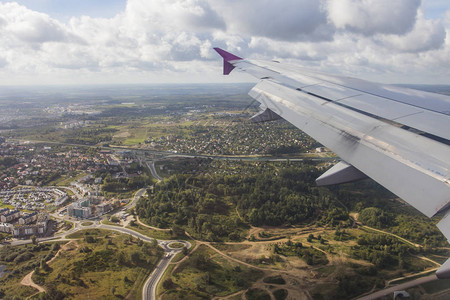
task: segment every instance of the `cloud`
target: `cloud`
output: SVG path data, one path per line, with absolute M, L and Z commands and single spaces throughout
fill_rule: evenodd
M 421 4 L 420 0 L 326 0 L 325 7 L 327 11 L 329 20 L 336 28 L 368 36 L 380 33 L 383 34 L 394 34 L 401 35 L 410 31 L 413 27 L 415 23 L 417 12 Z
M 150 1 L 146 0 L 129 0 L 126 7 L 125 16 L 130 24 L 133 25 L 133 30 L 141 31 L 140 29 L 148 30 L 154 32 L 170 29 L 171 30 L 195 30 L 210 31 L 216 29 L 225 29 L 225 23 L 222 18 L 211 7 L 205 0 L 154 0 Z
M 44 14 L 32 11 L 15 3 L 0 3 L 0 14 L 2 17 L 0 20 L 0 24 L 2 31 L 0 38 L 12 38 L 27 44 L 39 44 L 47 42 L 80 42 L 77 37 L 70 33 L 64 25 Z
M 395 79 L 415 73 L 430 79 L 429 74 L 439 74 L 439 82 L 448 82 L 450 71 L 448 58 L 450 54 L 450 9 L 438 19 L 426 19 L 422 13 L 419 0 L 283 0 L 274 1 L 262 0 L 128 0 L 125 10 L 111 18 L 97 18 L 86 16 L 67 18 L 67 22 L 60 22 L 43 13 L 36 12 L 14 3 L 0 3 L 0 79 L 2 83 L 13 82 L 15 78 L 33 80 L 44 78 L 67 82 L 72 80 L 104 82 L 188 81 L 233 80 L 239 77 L 238 73 L 227 79 L 220 77 L 221 61 L 211 47 L 220 47 L 249 58 L 282 60 L 325 72 L 337 73 L 378 80 L 400 81 Z
M 2 68 L 6 66 L 7 66 L 8 63 L 6 59 L 2 57 L 0 57 L 0 68 Z
M 320 1 L 314 0 L 280 0 L 276 1 L 268 0 L 260 0 L 256 2 L 252 0 L 234 0 L 228 1 L 220 0 L 210 1 L 217 10 L 222 12 L 224 18 L 231 33 L 249 36 L 264 37 L 276 40 L 305 41 L 316 41 L 331 40 L 333 36 L 334 28 L 328 24 L 325 12 L 321 9 L 321 5 Z
M 445 44 L 446 34 L 445 28 L 441 22 L 437 20 L 425 20 L 421 14 L 420 15 L 412 31 L 401 37 L 391 35 L 378 38 L 388 47 L 403 52 L 421 52 L 433 50 L 441 48 Z

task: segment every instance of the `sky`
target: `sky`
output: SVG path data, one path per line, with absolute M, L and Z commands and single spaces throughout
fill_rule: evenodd
M 232 82 L 253 81 L 248 75 L 236 72 L 226 78 L 221 75 L 221 59 L 211 48 L 220 47 L 245 58 L 275 60 L 299 65 L 309 69 L 386 83 L 450 84 L 450 1 L 446 0 L 214 0 L 28 0 L 0 1 L 0 85 L 110 84 Z

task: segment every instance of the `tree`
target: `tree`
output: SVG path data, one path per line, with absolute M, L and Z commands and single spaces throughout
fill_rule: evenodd
M 36 245 L 37 243 L 37 239 L 35 235 L 32 235 L 31 237 L 32 243 Z
M 167 290 L 171 289 L 174 285 L 174 283 L 173 283 L 172 279 L 168 278 L 170 279 L 166 279 L 163 283 L 163 288 Z
M 140 262 L 141 258 L 140 260 L 140 253 L 136 251 L 133 251 L 130 256 L 131 261 L 136 265 Z
M 52 246 L 52 251 L 58 251 L 60 249 L 60 245 L 58 243 L 54 243 Z
M 84 240 L 88 243 L 95 243 L 95 238 L 93 236 L 89 235 L 88 235 L 84 237 Z
M 120 265 L 125 265 L 126 263 L 126 256 L 124 252 L 122 251 L 118 253 L 117 258 L 117 263 Z
M 45 259 L 42 259 L 40 262 L 40 268 L 45 271 L 48 271 L 49 268 L 47 263 L 46 263 Z
M 172 227 L 172 231 L 173 235 L 179 237 L 184 235 L 185 233 L 184 229 L 182 227 L 175 225 Z

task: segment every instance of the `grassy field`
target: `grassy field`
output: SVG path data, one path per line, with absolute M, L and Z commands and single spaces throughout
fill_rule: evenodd
M 176 242 L 175 242 L 168 245 L 172 248 L 178 249 L 176 248 L 183 248 L 184 246 L 184 244 Z
M 155 267 L 163 252 L 159 247 L 153 247 L 148 243 L 141 242 L 136 239 L 126 235 L 108 231 L 95 229 L 96 230 L 85 230 L 72 234 L 71 238 L 79 239 L 63 247 L 63 252 L 46 268 L 40 268 L 38 274 L 33 275 L 33 280 L 38 283 L 63 294 L 65 298 L 70 299 L 88 296 L 93 299 L 113 299 L 129 297 L 136 299 L 140 297 L 143 282 Z
M 23 286 L 20 283 L 24 276 L 32 271 L 39 266 L 42 260 L 47 260 L 53 257 L 57 253 L 52 243 L 44 243 L 46 244 L 15 246 L 7 246 L 0 248 L 0 265 L 6 265 L 7 274 L 0 279 L 0 298 L 17 297 L 20 299 L 28 297 L 37 292 L 34 288 Z
M 251 248 L 251 245 L 245 244 L 232 244 L 218 243 L 214 243 L 213 246 L 218 249 L 225 252 L 233 252 L 247 250 L 245 249 Z
M 48 184 L 50 186 L 70 186 L 70 183 L 79 179 L 87 175 L 87 173 L 83 172 L 82 172 L 73 177 L 65 175 L 60 176 L 59 178 L 53 181 Z M 69 190 L 64 190 L 69 193 L 70 191 L 73 196 L 73 193 Z
M 192 253 L 190 258 L 182 263 L 174 273 L 172 277 L 172 283 L 167 285 L 163 299 L 179 299 L 182 294 L 184 298 L 194 299 L 211 298 L 217 296 L 223 297 L 248 288 L 250 285 L 263 276 L 263 272 L 236 263 L 217 255 L 214 251 L 206 246 L 201 245 L 197 250 Z
M 134 230 L 149 237 L 157 239 L 167 240 L 177 238 L 171 235 L 169 231 L 155 230 L 141 225 L 136 223 L 135 226 L 130 225 L 125 227 Z

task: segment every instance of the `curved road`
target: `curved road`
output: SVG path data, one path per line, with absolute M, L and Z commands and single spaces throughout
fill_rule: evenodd
M 160 177 L 157 173 L 155 168 L 155 164 L 154 161 L 151 161 L 150 164 L 147 162 L 146 163 L 147 166 L 151 172 L 152 176 L 156 178 L 158 181 L 162 181 L 164 179 Z
M 183 244 L 186 248 L 190 248 L 191 244 L 187 241 L 177 240 L 156 240 L 161 248 L 162 247 L 165 253 L 163 258 L 156 267 L 144 284 L 142 294 L 142 299 L 145 300 L 156 299 L 156 287 L 169 264 L 171 260 L 178 252 L 182 251 L 183 248 L 173 248 L 169 246 L 174 242 Z M 153 241 L 154 239 L 133 230 L 127 228 L 104 224 L 100 224 L 99 221 L 94 221 L 92 225 L 85 226 L 81 225 L 81 221 L 75 223 L 75 227 L 66 232 L 61 233 L 52 237 L 40 238 L 37 239 L 38 242 L 42 242 L 54 240 L 62 240 L 68 235 L 84 229 L 102 229 L 115 231 L 133 236 L 147 242 Z M 31 240 L 17 240 L 10 243 L 14 246 L 19 245 L 28 244 L 32 242 Z

